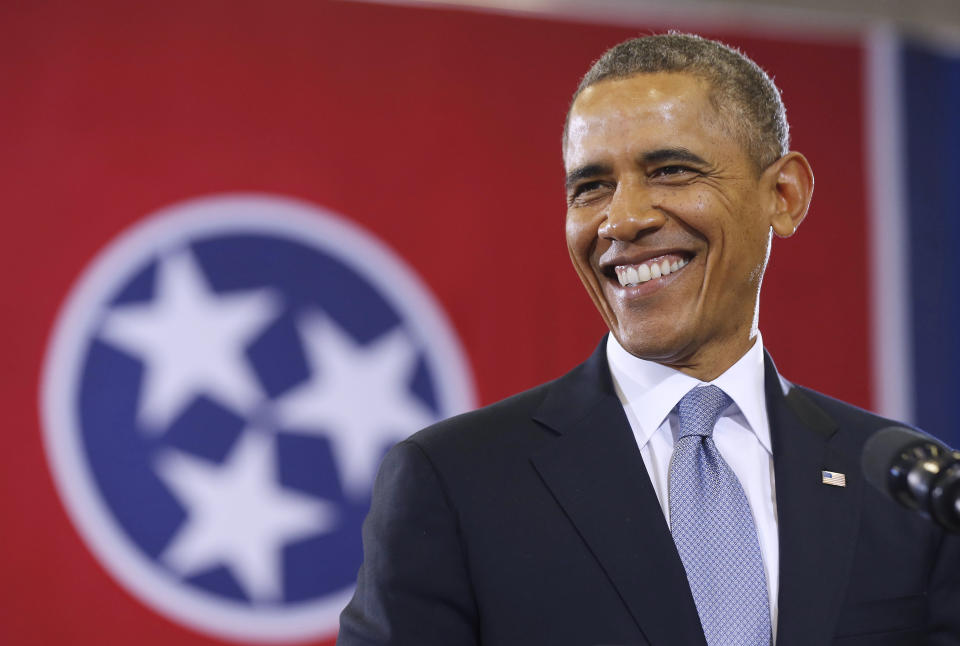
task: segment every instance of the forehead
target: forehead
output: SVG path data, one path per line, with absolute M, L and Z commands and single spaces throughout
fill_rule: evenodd
M 620 152 L 636 154 L 652 149 L 681 146 L 692 149 L 734 143 L 729 128 L 724 127 L 710 99 L 712 86 L 704 79 L 687 73 L 654 73 L 636 75 L 623 79 L 607 79 L 582 90 L 571 108 L 564 156 L 567 169 L 594 161 L 595 156 Z

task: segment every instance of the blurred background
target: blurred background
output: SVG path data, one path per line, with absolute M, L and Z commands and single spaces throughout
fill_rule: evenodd
M 561 374 L 586 358 L 605 330 L 570 266 L 565 249 L 560 134 L 568 101 L 581 75 L 605 49 L 628 37 L 678 28 L 735 44 L 771 73 L 783 91 L 795 147 L 810 158 L 817 180 L 812 210 L 795 238 L 775 241 L 760 308 L 764 341 L 786 378 L 922 427 L 956 445 L 960 437 L 955 420 L 960 222 L 960 5 L 954 1 L 762 0 L 377 2 L 171 0 L 162 4 L 112 1 L 0 3 L 2 250 L 5 430 L 0 436 L 7 459 L 0 476 L 0 644 L 332 643 L 361 558 L 359 535 L 377 462 L 392 443 L 434 420 L 499 399 Z

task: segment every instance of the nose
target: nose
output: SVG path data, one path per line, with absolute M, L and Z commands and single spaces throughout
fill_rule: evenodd
M 608 206 L 607 216 L 600 226 L 598 233 L 600 237 L 612 240 L 633 241 L 642 234 L 663 227 L 667 218 L 654 202 L 649 189 L 633 182 L 620 182 Z

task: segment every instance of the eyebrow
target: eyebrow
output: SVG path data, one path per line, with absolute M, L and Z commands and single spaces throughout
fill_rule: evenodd
M 709 165 L 705 160 L 688 149 L 680 147 L 657 149 L 640 154 L 639 160 L 645 165 L 653 165 L 668 162 L 684 162 L 704 166 Z M 568 191 L 577 183 L 588 178 L 611 173 L 613 169 L 609 164 L 598 163 L 589 164 L 576 168 L 566 175 L 565 186 Z
M 688 149 L 682 147 L 658 149 L 644 153 L 639 157 L 644 164 L 656 164 L 671 161 L 691 163 L 701 165 L 707 165 L 706 161 Z

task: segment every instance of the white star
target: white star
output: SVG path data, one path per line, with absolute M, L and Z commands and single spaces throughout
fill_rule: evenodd
M 257 431 L 246 431 L 223 465 L 217 465 L 171 449 L 160 455 L 155 465 L 156 471 L 187 510 L 188 516 L 160 557 L 179 574 L 186 576 L 220 565 L 227 565 L 250 598 L 257 601 L 273 601 L 281 599 L 283 591 L 282 547 L 287 543 L 328 530 L 335 525 L 336 507 L 332 504 L 280 486 L 276 477 L 276 455 L 273 449 L 273 437 Z
M 190 252 L 184 251 L 158 263 L 155 298 L 149 303 L 120 305 L 108 313 L 102 331 L 102 339 L 143 360 L 145 372 L 138 412 L 138 420 L 145 431 L 161 433 L 197 395 L 202 393 L 245 413 L 264 398 L 254 374 L 244 355 L 245 348 L 278 312 L 277 298 L 265 289 L 236 294 L 218 294 L 211 291 Z
M 331 320 L 318 316 L 303 318 L 298 324 L 312 378 L 278 400 L 276 411 L 282 424 L 289 429 L 329 437 L 336 458 L 345 492 L 356 497 L 364 496 L 369 492 L 377 466 L 384 450 L 392 443 L 435 421 L 434 415 L 408 388 L 416 363 L 417 351 L 400 326 L 365 346 L 358 345 Z

